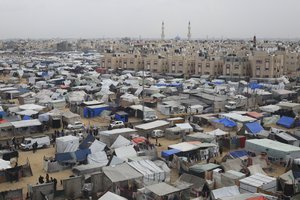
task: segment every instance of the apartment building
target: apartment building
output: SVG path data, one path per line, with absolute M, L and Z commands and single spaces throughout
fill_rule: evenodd
M 299 54 L 295 52 L 287 52 L 285 53 L 284 66 L 284 70 L 286 73 L 286 75 L 290 76 L 295 77 L 299 76 L 300 60 L 299 62 Z
M 250 69 L 249 71 L 250 66 L 249 64 L 248 57 L 244 56 L 239 56 L 235 54 L 229 54 L 225 56 L 224 57 L 223 62 L 224 60 L 223 68 L 223 72 L 222 74 L 226 76 L 236 77 L 243 76 L 248 76 Z
M 258 52 L 254 52 L 253 56 L 249 57 L 251 69 L 251 77 L 256 78 L 276 78 L 280 77 L 285 74 L 284 71 L 284 55 L 269 54 L 269 53 L 262 51 L 256 51 Z

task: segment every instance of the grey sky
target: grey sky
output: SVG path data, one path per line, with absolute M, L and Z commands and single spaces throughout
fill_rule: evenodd
M 192 30 L 192 38 L 218 37 L 231 38 L 247 38 L 251 37 L 255 34 L 259 37 L 268 37 L 295 38 L 300 36 L 300 27 L 297 20 L 300 19 L 300 0 L 0 0 L 0 39 L 13 38 L 90 38 L 115 37 L 122 37 L 127 36 L 131 37 L 154 38 L 159 38 L 161 31 L 161 21 L 165 21 L 165 32 L 166 38 L 172 38 L 178 35 L 185 38 L 187 34 L 187 24 L 190 19 Z

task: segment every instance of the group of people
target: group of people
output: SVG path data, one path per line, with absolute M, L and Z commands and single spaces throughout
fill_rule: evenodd
M 50 183 L 53 182 L 54 186 L 54 191 L 56 191 L 57 187 L 57 179 L 52 177 L 49 177 L 49 176 L 48 172 L 45 177 L 45 179 L 41 174 L 38 179 L 38 184 Z

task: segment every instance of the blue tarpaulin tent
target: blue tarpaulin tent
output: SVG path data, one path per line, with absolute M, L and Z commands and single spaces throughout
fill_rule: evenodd
M 123 111 L 120 111 L 115 114 L 115 119 L 118 121 L 128 122 L 128 114 L 127 113 Z
M 245 126 L 246 130 L 250 133 L 254 134 L 255 135 L 263 130 L 264 130 L 260 123 L 256 122 L 252 122 L 250 123 L 246 123 Z
M 90 135 L 86 135 L 88 136 L 83 140 L 79 146 L 79 149 L 83 150 L 84 149 L 88 149 L 91 144 L 95 141 L 95 137 L 93 135 L 89 134 Z
M 59 153 L 55 154 L 55 159 L 59 162 L 74 162 L 75 160 L 74 156 L 75 157 L 74 153 L 68 152 L 64 153 Z
M 88 106 L 84 108 L 83 113 L 84 117 L 87 118 L 100 116 L 101 113 L 105 110 L 110 110 L 110 107 L 107 105 L 96 105 L 92 106 Z
M 33 119 L 29 116 L 25 115 L 23 118 L 23 120 L 30 120 Z
M 223 124 L 226 128 L 227 127 L 231 128 L 237 126 L 237 123 L 226 118 L 219 118 L 221 119 L 214 120 L 214 122 Z
M 180 150 L 176 149 L 172 149 L 168 150 L 165 150 L 161 152 L 161 156 L 165 158 L 166 158 L 177 153 L 182 152 Z
M 248 156 L 248 155 L 247 151 L 243 150 L 239 150 L 235 151 L 229 152 L 230 153 L 228 154 L 234 158 L 239 158 L 244 156 Z
M 282 116 L 277 122 L 276 124 L 282 126 L 286 128 L 292 128 L 294 124 L 295 120 L 295 119 L 290 117 L 284 116 Z
M 263 86 L 257 83 L 250 83 L 249 86 L 251 89 L 259 89 L 263 88 Z
M 86 160 L 86 159 L 89 153 L 90 154 L 91 154 L 91 150 L 89 149 L 84 149 L 82 150 L 77 150 L 75 153 L 77 162 L 78 161 L 82 161 Z

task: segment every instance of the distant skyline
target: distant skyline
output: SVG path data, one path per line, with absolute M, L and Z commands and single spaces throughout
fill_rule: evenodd
M 191 21 L 191 30 L 192 38 L 252 38 L 254 34 L 259 38 L 300 38 L 300 27 L 297 22 L 300 17 L 300 0 L 0 0 L 0 39 L 27 38 L 33 39 L 64 38 L 119 38 L 123 37 L 146 38 L 160 38 L 162 20 L 165 24 L 165 36 L 167 39 L 176 37 L 187 38 L 188 22 Z

